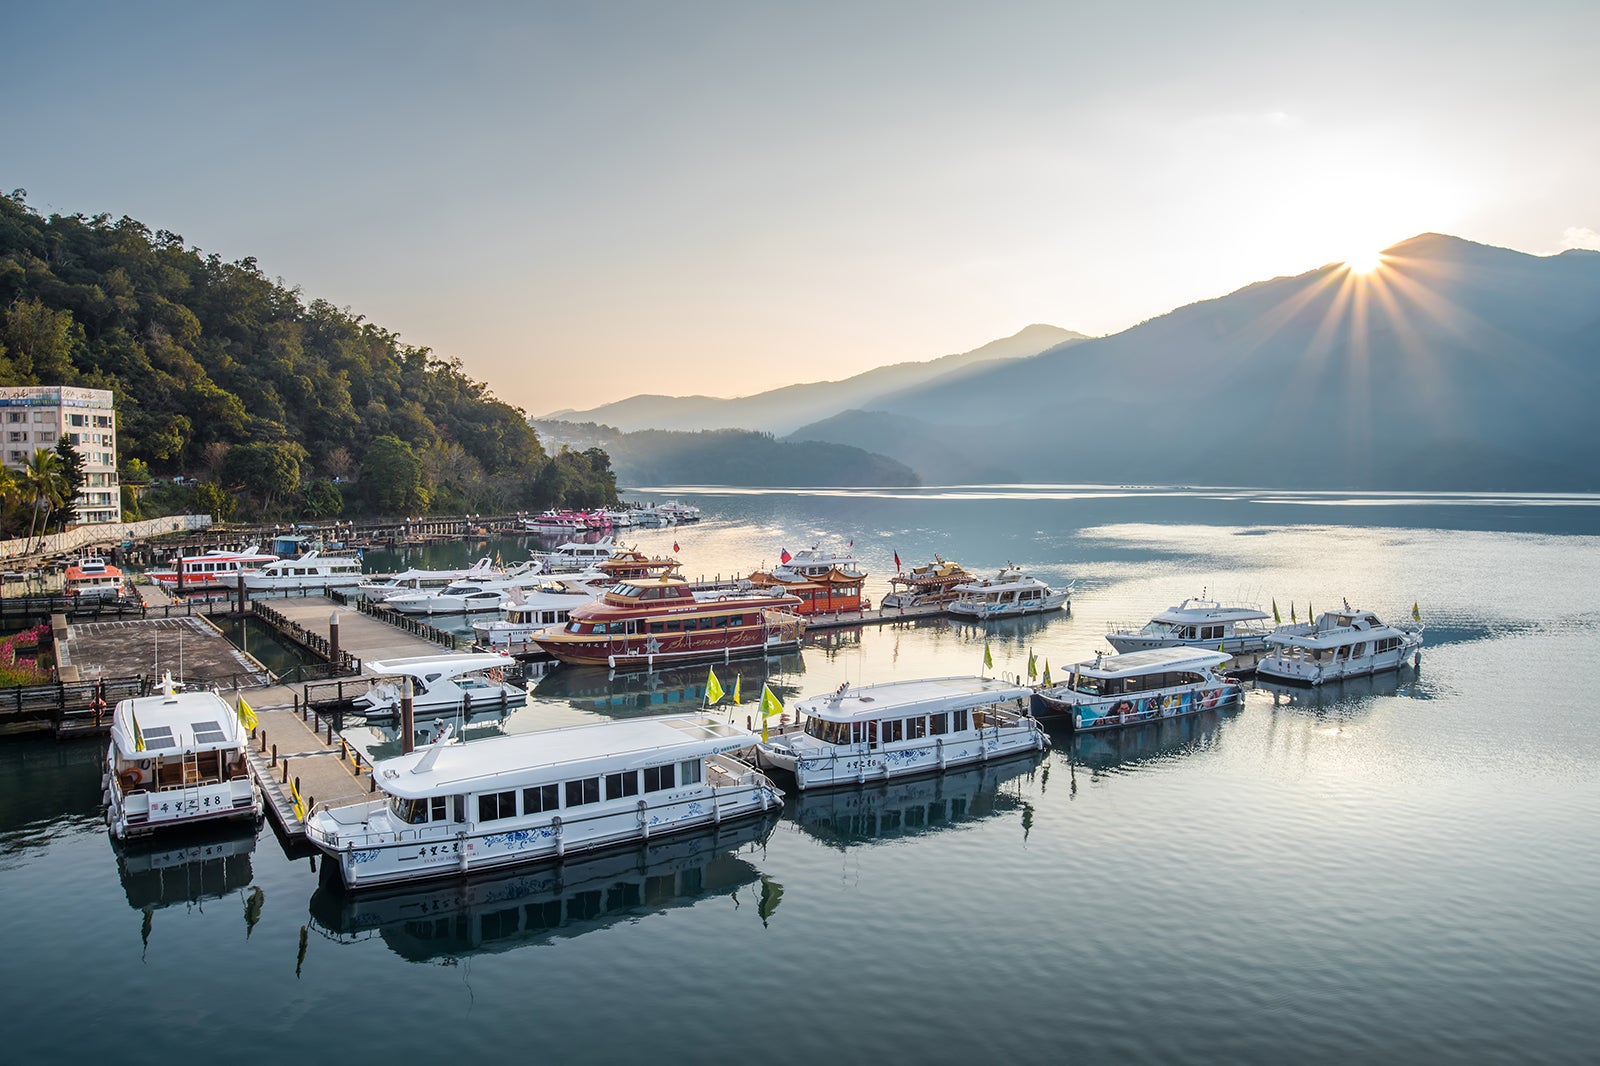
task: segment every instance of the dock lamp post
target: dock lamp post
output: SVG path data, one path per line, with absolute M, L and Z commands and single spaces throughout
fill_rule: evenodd
M 335 611 L 330 614 L 329 625 L 329 646 L 330 650 L 329 657 L 336 670 L 339 666 L 340 658 L 339 613 Z

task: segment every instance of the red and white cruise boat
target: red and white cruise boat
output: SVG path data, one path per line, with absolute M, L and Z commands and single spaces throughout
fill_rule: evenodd
M 120 598 L 125 588 L 124 578 L 120 569 L 99 558 L 85 558 L 67 567 L 64 577 L 65 594 L 81 603 L 114 601 Z
M 174 591 L 230 589 L 236 588 L 240 572 L 257 569 L 278 559 L 276 555 L 260 552 L 258 545 L 252 545 L 242 551 L 213 550 L 197 556 L 186 556 L 169 561 L 168 568 L 148 571 L 146 576 L 163 588 Z
M 565 625 L 546 628 L 531 635 L 532 642 L 564 663 L 620 668 L 649 668 L 662 664 L 776 653 L 798 647 L 806 622 L 793 612 L 800 602 L 795 596 L 764 590 L 696 590 L 680 577 L 638 578 L 616 584 L 598 600 L 572 609 Z

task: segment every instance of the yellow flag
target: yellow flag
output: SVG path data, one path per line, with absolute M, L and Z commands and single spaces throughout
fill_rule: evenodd
M 736 675 L 736 679 L 735 688 L 733 692 L 733 704 L 738 705 L 742 704 L 741 693 L 741 689 L 742 675 Z
M 146 751 L 146 744 L 135 714 L 130 704 L 130 720 L 133 732 L 134 746 L 134 750 L 141 752 Z
M 1051 674 L 1047 657 L 1044 662 L 1043 672 L 1041 682 L 1043 686 L 1047 687 L 1051 686 Z
M 305 809 L 303 800 L 300 795 L 297 782 L 291 782 L 290 791 L 293 803 L 293 809 L 296 819 L 303 822 L 305 818 Z
M 1414 620 L 1419 622 L 1421 621 L 1419 603 L 1414 601 L 1412 616 Z
M 1037 661 L 1035 655 L 1031 649 L 1027 667 L 1027 674 L 1030 679 L 1036 678 L 1038 675 Z
M 249 704 L 241 695 L 238 700 L 237 714 L 240 721 L 246 730 L 254 730 L 258 724 L 258 718 Z
M 772 693 L 769 687 L 764 684 L 759 707 L 763 718 L 783 713 L 784 708 L 778 697 Z
M 1272 602 L 1273 606 L 1273 615 L 1275 624 L 1281 624 L 1281 619 L 1278 606 L 1274 598 Z
M 714 705 L 724 697 L 724 692 L 712 668 L 708 668 L 708 679 L 706 685 L 706 697 L 709 705 Z
M 984 655 L 984 666 L 989 669 L 993 669 L 993 661 L 989 642 L 986 641 Z

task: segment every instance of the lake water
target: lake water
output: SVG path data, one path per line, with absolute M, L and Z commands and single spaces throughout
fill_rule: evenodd
M 107 840 L 99 807 L 100 743 L 0 743 L 0 898 L 7 902 L 4 1039 L 12 1061 L 90 1057 L 142 1063 L 221 1054 L 250 1061 L 377 1060 L 705 1061 L 748 1055 L 769 1062 L 1321 1061 L 1591 1062 L 1600 1032 L 1600 735 L 1591 688 L 1600 610 L 1600 497 L 1352 495 L 1066 486 L 822 493 L 683 491 L 707 512 L 702 524 L 622 534 L 649 553 L 677 551 L 689 576 L 741 573 L 803 546 L 854 543 L 879 600 L 896 553 L 908 568 L 937 552 L 977 573 L 1015 562 L 1050 582 L 1076 582 L 1071 612 L 982 628 L 942 620 L 814 635 L 800 654 L 717 668 L 724 687 L 792 696 L 891 679 L 979 672 L 987 642 L 998 673 L 1022 673 L 1031 650 L 1056 674 L 1102 647 L 1104 631 L 1202 593 L 1305 613 L 1348 601 L 1398 621 L 1417 603 L 1428 628 L 1420 669 L 1313 692 L 1252 689 L 1234 712 L 1076 740 L 1061 731 L 1045 756 L 893 785 L 793 796 L 775 818 L 548 869 L 370 899 L 326 888 L 308 854 L 289 855 L 273 833 L 199 837 L 121 853 Z M 703 666 L 637 676 L 557 669 L 535 685 L 527 708 L 467 724 L 468 737 L 696 706 L 706 679 Z M 409 564 L 490 551 L 513 559 L 529 545 L 511 540 L 409 555 Z M 391 733 L 356 731 L 370 752 L 395 750 Z

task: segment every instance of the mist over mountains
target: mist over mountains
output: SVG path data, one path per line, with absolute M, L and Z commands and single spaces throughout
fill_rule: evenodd
M 867 389 L 809 393 L 842 401 L 834 410 L 794 429 L 789 438 L 849 445 L 901 461 L 928 483 L 1056 481 L 1222 484 L 1317 488 L 1581 491 L 1597 488 L 1600 449 L 1588 427 L 1600 397 L 1600 252 L 1575 250 L 1543 258 L 1438 234 L 1424 234 L 1391 247 L 1376 272 L 1358 276 L 1340 263 L 1251 285 L 1225 296 L 1185 306 L 1113 336 L 1087 340 L 1075 335 L 1040 352 L 966 363 L 892 389 Z M 739 419 L 741 401 L 720 401 L 717 424 L 775 428 Z M 608 406 L 643 413 L 645 397 Z M 572 417 L 607 422 L 602 409 Z

